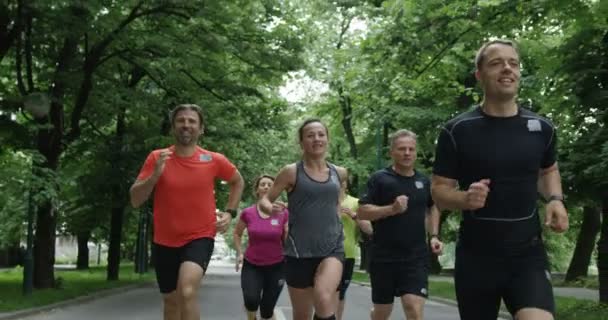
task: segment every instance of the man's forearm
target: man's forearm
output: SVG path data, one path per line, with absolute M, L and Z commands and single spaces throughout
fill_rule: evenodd
M 362 232 L 368 235 L 372 235 L 373 233 L 373 228 L 370 222 L 371 221 L 357 219 L 357 223 Z
M 370 204 L 360 205 L 357 211 L 357 216 L 359 219 L 372 221 L 390 216 L 393 214 L 393 210 L 392 205 L 382 206 L 378 206 Z
M 561 182 L 561 176 L 558 170 L 553 170 L 539 176 L 538 189 L 539 193 L 546 199 L 553 195 L 562 195 L 563 193 Z
M 458 190 L 454 187 L 447 185 L 433 185 L 431 190 L 433 199 L 439 208 L 440 207 L 446 209 L 458 210 L 462 210 L 466 209 L 466 192 Z
M 439 229 L 441 213 L 440 212 L 437 208 L 433 208 L 429 210 L 431 211 L 430 212 L 428 221 L 427 232 L 432 235 L 438 235 L 439 233 Z
M 236 181 L 232 183 L 229 184 L 229 196 L 226 208 L 229 209 L 237 209 L 241 198 L 244 187 L 244 183 L 242 179 L 243 178 L 241 178 Z
M 130 189 L 130 197 L 131 203 L 133 207 L 137 208 L 143 204 L 150 196 L 159 178 L 159 176 L 153 174 L 148 178 L 144 180 L 139 180 L 134 183 Z

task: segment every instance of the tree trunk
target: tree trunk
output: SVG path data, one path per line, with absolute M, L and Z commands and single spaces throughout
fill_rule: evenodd
M 598 258 L 599 284 L 599 296 L 600 302 L 604 303 L 608 303 L 608 193 L 604 193 L 602 201 L 602 223 L 600 235 L 600 239 L 598 242 Z
M 89 258 L 90 254 L 88 246 L 88 242 L 91 235 L 91 231 L 85 231 L 78 233 L 77 238 L 78 247 L 77 262 L 76 268 L 79 270 L 89 269 Z
M 43 205 L 38 207 L 37 216 L 36 228 L 33 251 L 34 255 L 34 287 L 38 289 L 49 288 L 53 288 L 55 284 L 54 271 L 55 256 L 56 226 L 56 219 L 53 213 L 53 209 L 49 201 Z
M 352 124 L 352 109 L 351 100 L 349 96 L 345 95 L 343 89 L 342 85 L 338 86 L 339 99 L 339 103 L 341 107 L 342 113 L 342 121 L 341 121 L 346 137 L 349 146 L 349 150 L 350 156 L 356 162 L 358 158 L 358 152 L 353 131 Z M 352 186 L 351 190 L 356 192 L 358 189 L 358 175 L 354 172 L 350 174 L 351 181 L 349 182 Z
M 69 37 L 64 40 L 63 46 L 59 54 L 52 87 L 50 90 L 51 100 L 50 114 L 46 117 L 37 119 L 38 125 L 47 125 L 38 129 L 37 144 L 37 149 L 44 157 L 45 161 L 39 166 L 56 172 L 58 165 L 58 160 L 63 150 L 62 140 L 63 136 L 63 122 L 64 118 L 63 101 L 68 79 L 67 73 L 77 50 L 77 38 Z M 55 283 L 54 274 L 56 217 L 53 213 L 54 209 L 50 200 L 46 199 L 37 206 L 36 225 L 34 244 L 34 287 L 40 289 L 53 287 Z
M 583 212 L 583 220 L 572 259 L 566 274 L 565 281 L 572 281 L 578 279 L 576 278 L 587 276 L 596 238 L 601 226 L 601 213 L 598 207 L 585 206 Z
M 110 237 L 108 255 L 107 280 L 119 280 L 120 254 L 120 248 L 122 235 L 123 219 L 124 207 L 120 206 L 121 207 L 113 207 L 111 216 Z

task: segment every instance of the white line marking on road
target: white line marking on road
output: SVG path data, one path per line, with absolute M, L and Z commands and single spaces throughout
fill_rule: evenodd
M 287 309 L 291 310 L 291 307 L 277 307 L 276 306 L 274 314 L 275 313 L 276 320 L 286 320 L 285 313 L 284 315 L 283 309 Z

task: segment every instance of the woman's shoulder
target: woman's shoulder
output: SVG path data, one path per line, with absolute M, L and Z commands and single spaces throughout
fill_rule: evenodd
M 250 216 L 250 215 L 255 213 L 257 209 L 256 208 L 256 204 L 250 205 L 252 206 L 247 207 L 241 211 L 241 215 L 242 217 L 246 217 Z

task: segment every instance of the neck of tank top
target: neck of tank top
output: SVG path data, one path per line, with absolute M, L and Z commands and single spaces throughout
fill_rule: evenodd
M 317 169 L 325 170 L 327 167 L 327 163 L 324 156 L 323 158 L 317 159 L 303 158 L 302 161 L 304 167 L 314 170 Z

